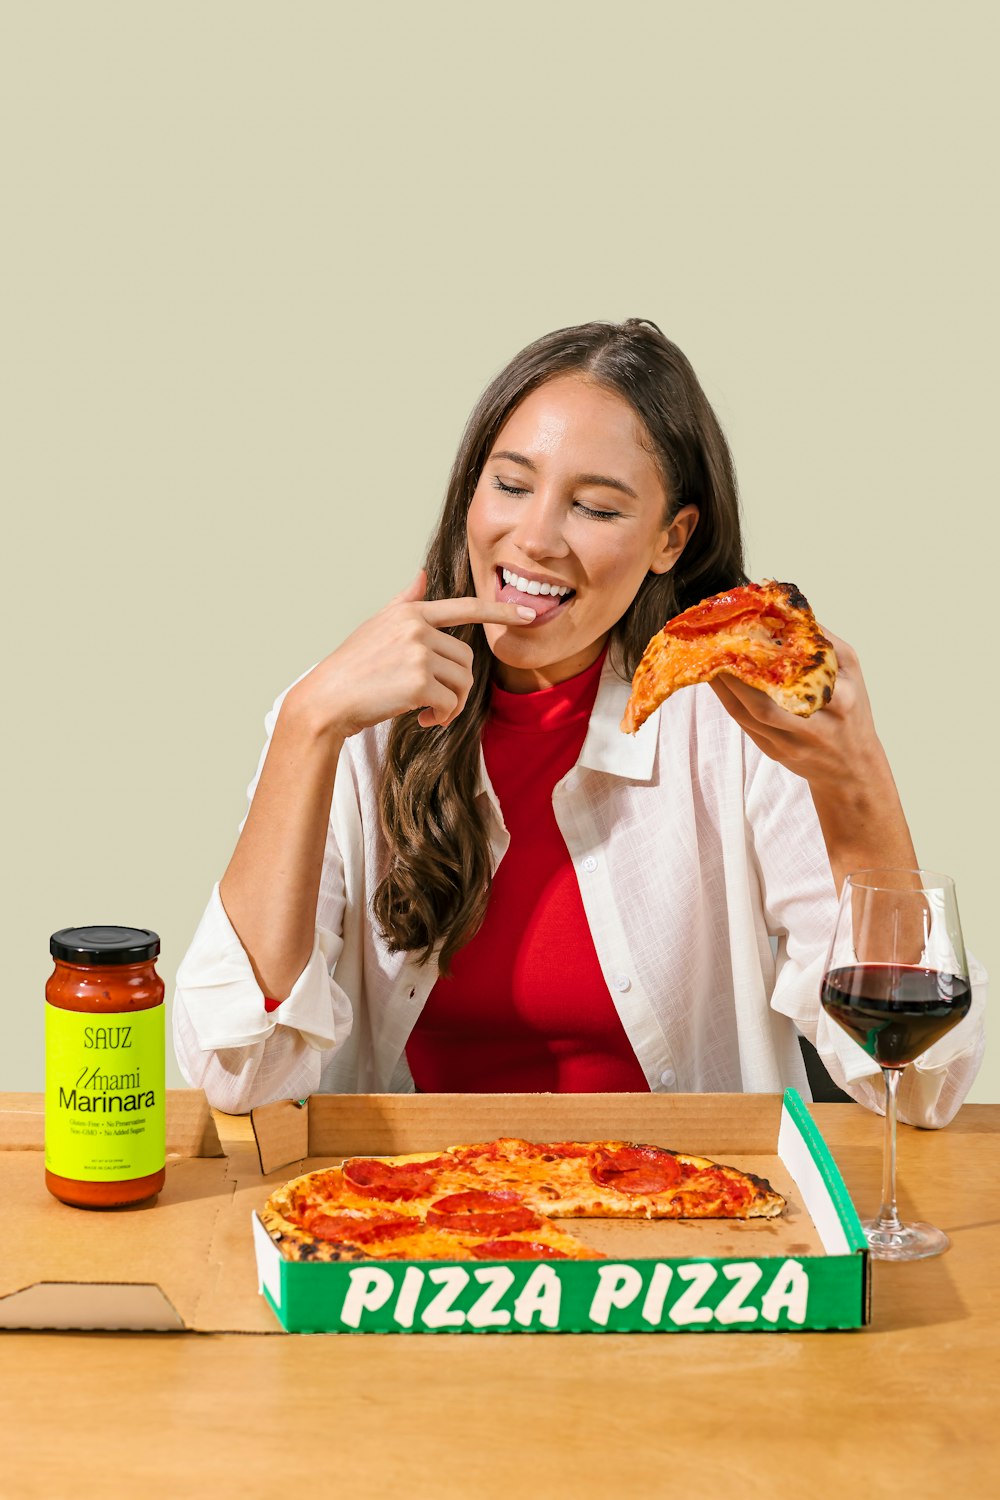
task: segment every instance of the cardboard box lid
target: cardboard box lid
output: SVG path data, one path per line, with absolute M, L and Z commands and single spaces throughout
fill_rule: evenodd
M 41 1094 L 0 1097 L 0 1164 L 5 1202 L 12 1207 L 13 1226 L 0 1261 L 0 1327 L 192 1329 L 202 1331 L 271 1329 L 274 1323 L 258 1295 L 247 1207 L 243 1223 L 243 1246 L 233 1245 L 230 1227 L 218 1228 L 235 1194 L 234 1167 L 260 1185 L 253 1148 L 225 1157 L 205 1096 L 194 1089 L 166 1091 L 167 1169 L 165 1186 L 154 1203 L 107 1211 L 80 1210 L 60 1203 L 45 1189 L 43 1158 L 44 1101 Z
M 633 1139 L 709 1156 L 775 1152 L 782 1107 L 781 1095 L 664 1095 L 607 1093 L 603 1094 L 460 1094 L 314 1095 L 307 1101 L 283 1101 L 251 1111 L 261 1171 L 267 1174 L 307 1158 L 397 1154 L 409 1151 L 444 1149 L 459 1142 L 489 1141 L 500 1134 L 545 1140 Z

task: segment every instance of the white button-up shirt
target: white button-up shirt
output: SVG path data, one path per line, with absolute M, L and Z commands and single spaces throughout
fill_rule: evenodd
M 792 1085 L 809 1094 L 797 1033 L 811 1040 L 835 1081 L 869 1107 L 882 1107 L 877 1065 L 821 1011 L 818 991 L 838 904 L 823 839 L 807 783 L 761 754 L 703 684 L 676 694 L 631 738 L 618 729 L 630 689 L 606 660 L 580 759 L 555 787 L 552 807 L 578 877 L 585 915 L 612 999 L 651 1090 L 661 1092 L 771 1092 Z M 319 896 L 313 954 L 286 1000 L 270 1014 L 216 887 L 178 973 L 173 1019 L 177 1054 L 184 1076 L 222 1110 L 240 1113 L 265 1102 L 317 1092 L 402 1092 L 414 1089 L 405 1054 L 406 1041 L 437 978 L 436 963 L 388 950 L 367 910 L 382 866 L 377 797 L 387 723 L 348 739 L 338 764 Z M 981 1062 L 986 975 L 972 960 L 973 1011 L 904 1074 L 899 1113 L 916 1124 L 943 1125 L 958 1108 Z M 510 840 L 481 756 L 478 795 L 488 821 L 494 867 L 504 858 Z M 265 721 L 269 742 L 282 698 Z

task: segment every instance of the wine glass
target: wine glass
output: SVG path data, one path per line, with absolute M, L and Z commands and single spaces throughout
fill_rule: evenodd
M 886 1094 L 882 1198 L 878 1218 L 862 1222 L 872 1255 L 883 1260 L 913 1260 L 939 1254 L 950 1246 L 948 1236 L 926 1223 L 903 1224 L 898 1217 L 895 1188 L 897 1093 L 904 1068 L 959 1022 L 970 1010 L 971 990 L 954 885 L 950 877 L 923 870 L 875 869 L 852 873 L 845 881 L 821 990 L 821 1002 L 825 1010 L 882 1068 Z

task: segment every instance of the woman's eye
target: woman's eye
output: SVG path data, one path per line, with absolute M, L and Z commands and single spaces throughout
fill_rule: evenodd
M 616 519 L 621 513 L 614 511 L 600 510 L 586 505 L 582 502 L 577 501 L 573 504 L 579 512 L 591 518 L 603 521 Z M 527 488 L 506 483 L 496 475 L 492 477 L 492 485 L 504 494 L 519 496 L 530 493 Z
M 600 510 L 589 507 L 578 501 L 576 504 L 578 510 L 590 517 L 601 520 L 609 520 L 617 518 L 620 514 L 620 512 Z

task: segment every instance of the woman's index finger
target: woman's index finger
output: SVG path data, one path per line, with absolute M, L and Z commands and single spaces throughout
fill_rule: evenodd
M 438 628 L 477 623 L 487 623 L 516 625 L 525 624 L 536 617 L 536 612 L 526 606 L 482 600 L 476 597 L 438 600 L 421 602 L 419 607 L 428 623 Z

